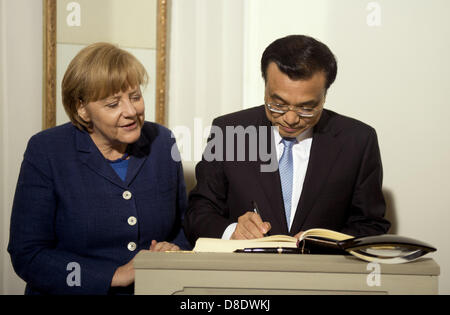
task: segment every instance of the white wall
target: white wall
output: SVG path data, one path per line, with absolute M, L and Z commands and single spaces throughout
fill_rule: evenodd
M 242 109 L 243 70 L 243 0 L 176 0 L 171 2 L 170 13 L 170 37 L 168 113 L 168 126 L 173 129 L 176 136 L 178 127 L 190 128 L 192 134 L 191 145 L 187 144 L 185 148 L 182 147 L 183 139 L 177 138 L 180 151 L 190 151 L 183 163 L 189 189 L 193 186 L 194 168 L 196 161 L 200 160 L 203 148 L 206 142 L 207 131 L 201 142 L 203 132 L 211 123 L 214 117 Z
M 117 44 L 122 47 L 128 47 L 144 49 L 156 49 L 156 39 L 157 35 L 155 30 L 157 17 L 157 0 L 129 0 L 125 1 L 121 0 L 77 0 L 76 2 L 79 6 L 79 12 L 73 5 L 73 0 L 57 0 L 57 42 L 63 44 L 68 44 L 83 45 L 92 43 L 105 41 Z M 77 25 L 77 27 L 70 27 L 67 22 L 68 20 L 73 24 Z M 79 13 L 79 21 L 75 16 Z
M 2 97 L 0 103 L 2 116 L 0 124 L 2 161 L 1 168 L 1 212 L 2 220 L 0 249 L 1 247 L 2 275 L 1 292 L 11 294 L 24 294 L 24 284 L 16 275 L 12 269 L 9 255 L 6 250 L 9 237 L 9 225 L 12 202 L 20 166 L 28 138 L 41 129 L 42 97 L 42 1 L 28 0 L 0 0 L 2 33 L 0 33 L 1 53 Z
M 5 12 L 3 4 L 3 0 L 1 0 L 0 5 L 0 126 L 3 126 L 4 116 L 4 81 L 5 83 L 4 76 L 5 72 L 4 71 L 5 61 L 4 63 L 5 49 L 5 42 L 3 33 L 5 29 L 4 25 L 5 17 Z M 2 231 L 6 231 L 5 214 L 4 206 L 5 204 L 5 186 L 4 177 L 5 169 L 4 160 L 5 162 L 4 154 L 0 154 L 0 226 Z M 4 292 L 4 287 L 5 283 L 4 276 L 5 257 L 4 248 L 5 246 L 3 241 L 5 236 L 4 232 L 0 236 L 0 294 Z M 4 137 L 3 128 L 1 128 L 2 133 L 0 135 L 0 149 L 4 152 L 5 145 L 4 142 Z

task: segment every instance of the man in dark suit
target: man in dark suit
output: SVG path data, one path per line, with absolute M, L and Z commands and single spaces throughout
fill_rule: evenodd
M 323 108 L 328 89 L 336 78 L 337 68 L 335 57 L 326 45 L 308 36 L 294 35 L 277 40 L 266 49 L 261 60 L 262 73 L 266 84 L 264 105 L 222 116 L 214 120 L 210 138 L 202 160 L 196 167 L 197 185 L 190 194 L 188 210 L 185 219 L 185 231 L 192 244 L 199 237 L 211 237 L 231 239 L 248 239 L 261 237 L 265 234 L 287 234 L 299 237 L 301 232 L 311 228 L 325 228 L 356 236 L 376 235 L 386 233 L 391 225 L 384 219 L 385 203 L 382 191 L 382 164 L 375 130 L 362 122 L 338 114 Z

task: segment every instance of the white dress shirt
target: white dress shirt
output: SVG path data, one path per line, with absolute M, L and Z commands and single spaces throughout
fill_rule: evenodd
M 292 150 L 293 156 L 293 179 L 291 207 L 291 213 L 289 231 L 290 229 L 295 215 L 302 191 L 308 165 L 313 136 L 312 128 L 310 128 L 298 136 L 297 137 L 297 141 L 293 146 Z M 272 128 L 276 147 L 277 159 L 280 160 L 284 150 L 284 146 L 282 142 L 282 138 L 279 133 L 277 128 Z M 237 223 L 232 223 L 227 227 L 222 236 L 222 239 L 230 239 L 236 228 Z

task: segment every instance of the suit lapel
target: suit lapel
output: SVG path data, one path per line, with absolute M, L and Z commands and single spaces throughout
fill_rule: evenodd
M 130 162 L 128 168 L 125 182 L 127 186 L 130 186 L 133 181 L 136 177 L 140 170 L 143 166 L 150 153 L 151 147 L 147 138 L 142 134 L 137 142 L 129 146 Z
M 293 234 L 297 233 L 301 230 L 304 223 L 308 216 L 311 212 L 318 197 L 323 187 L 327 181 L 328 176 L 337 158 L 341 151 L 342 147 L 339 141 L 336 137 L 337 132 L 331 128 L 330 117 L 327 111 L 323 111 L 321 119 L 314 129 L 314 133 L 308 166 L 301 195 L 294 220 L 291 230 Z
M 123 182 L 113 169 L 107 162 L 98 149 L 90 137 L 88 133 L 83 131 L 77 130 L 76 133 L 76 141 L 77 149 L 79 153 L 79 159 L 90 169 L 94 172 L 103 177 L 112 183 L 120 187 L 125 188 Z
M 83 163 L 94 172 L 103 177 L 112 183 L 120 187 L 125 189 L 130 186 L 147 158 L 150 151 L 149 141 L 142 135 L 136 143 L 129 146 L 128 152 L 130 155 L 130 160 L 125 181 L 122 181 L 121 179 L 114 170 L 108 163 L 98 149 L 91 139 L 88 133 L 77 130 L 76 135 L 76 141 L 77 149 L 80 154 L 79 157 L 82 163 Z
M 263 191 L 267 206 L 260 207 L 261 215 L 264 220 L 271 222 L 272 226 L 272 234 L 287 234 L 288 232 L 286 219 L 284 213 L 284 205 L 281 187 L 281 183 L 278 168 L 278 162 L 276 153 L 275 142 L 273 135 L 272 126 L 265 116 L 265 110 L 263 105 L 262 110 L 262 114 L 257 125 L 264 128 L 259 128 L 258 133 L 259 148 L 258 161 L 255 165 L 255 178 L 258 178 Z M 262 153 L 270 157 L 270 161 L 262 161 Z M 261 171 L 266 170 L 269 163 L 274 163 L 268 168 L 272 171 Z M 266 147 L 261 149 L 264 141 Z

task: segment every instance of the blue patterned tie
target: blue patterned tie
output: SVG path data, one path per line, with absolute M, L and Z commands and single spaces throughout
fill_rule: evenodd
M 292 196 L 293 174 L 293 162 L 292 147 L 296 142 L 296 138 L 283 138 L 282 141 L 284 148 L 283 153 L 279 162 L 279 170 L 282 189 L 282 192 L 284 203 L 285 212 L 288 229 L 289 230 L 290 223 L 291 205 Z

